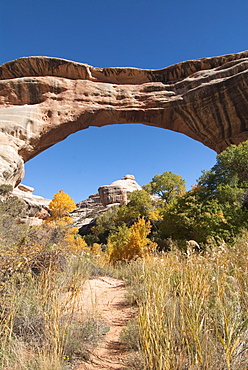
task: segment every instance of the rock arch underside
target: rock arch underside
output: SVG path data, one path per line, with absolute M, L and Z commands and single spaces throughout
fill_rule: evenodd
M 24 163 L 49 147 L 65 139 L 68 135 L 91 126 L 102 126 L 110 124 L 133 123 L 141 123 L 182 133 L 200 142 L 219 153 L 231 144 L 237 144 L 248 139 L 248 50 L 240 53 L 183 62 L 158 70 L 152 70 L 132 68 L 97 68 L 89 65 L 52 57 L 25 57 L 3 64 L 0 68 L 0 183 L 9 183 L 16 186 L 24 176 Z

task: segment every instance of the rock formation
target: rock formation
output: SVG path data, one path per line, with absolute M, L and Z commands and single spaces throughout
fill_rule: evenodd
M 98 188 L 98 194 L 90 195 L 88 199 L 81 202 L 77 204 L 76 210 L 71 213 L 74 225 L 79 228 L 81 234 L 85 234 L 95 222 L 96 218 L 109 209 L 112 205 L 117 204 L 123 204 L 128 202 L 128 193 L 137 190 L 141 190 L 141 188 L 136 181 L 134 175 L 126 175 L 120 180 L 115 181 L 109 185 L 105 185 Z
M 49 210 L 48 206 L 51 200 L 33 194 L 34 188 L 21 184 L 19 184 L 13 191 L 11 195 L 16 196 L 24 201 L 26 206 L 25 214 L 26 216 L 19 221 L 26 223 L 30 225 L 41 225 L 43 220 L 49 215 Z
M 90 195 L 89 198 L 76 204 L 77 208 L 69 215 L 72 217 L 73 221 L 73 226 L 77 227 L 82 235 L 87 234 L 87 233 L 93 225 L 94 226 L 96 218 L 100 216 L 103 212 L 105 212 L 108 208 L 102 205 L 99 194 L 98 193 L 96 194 Z
M 135 190 L 141 190 L 141 188 L 137 183 L 134 176 L 132 175 L 126 175 L 120 180 L 115 181 L 109 185 L 107 185 L 99 187 L 98 191 L 100 198 L 100 200 L 103 206 L 106 206 L 110 204 L 114 204 L 119 203 L 119 204 L 123 203 L 127 204 L 128 200 L 127 194 Z
M 93 126 L 121 123 L 141 123 L 180 132 L 219 152 L 231 144 L 237 144 L 248 139 L 248 50 L 240 53 L 183 62 L 160 70 L 148 70 L 133 68 L 96 68 L 88 65 L 51 57 L 31 57 L 21 58 L 0 66 L 0 183 L 18 184 L 23 176 L 23 162 L 27 161 L 39 153 L 77 131 Z

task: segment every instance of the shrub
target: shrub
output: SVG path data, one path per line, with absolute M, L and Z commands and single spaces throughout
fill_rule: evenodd
M 13 187 L 10 185 L 6 184 L 2 184 L 1 186 L 0 184 L 0 196 L 4 197 L 2 198 L 8 197 L 13 190 Z

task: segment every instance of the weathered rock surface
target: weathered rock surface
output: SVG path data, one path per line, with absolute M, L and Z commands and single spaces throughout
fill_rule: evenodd
M 81 202 L 76 205 L 77 206 L 76 210 L 72 212 L 70 216 L 72 217 L 73 221 L 73 226 L 77 227 L 82 235 L 87 234 L 90 230 L 91 227 L 95 225 L 95 220 L 104 212 L 108 209 L 108 208 L 102 205 L 99 194 L 93 194 L 95 195 L 90 195 L 89 198 Z
M 112 205 L 117 204 L 122 204 L 128 202 L 128 193 L 129 193 L 135 190 L 141 190 L 141 188 L 136 181 L 134 175 L 126 175 L 120 180 L 115 181 L 109 185 L 99 187 L 98 194 L 90 195 L 88 199 L 81 202 L 77 204 L 76 210 L 71 213 L 74 225 L 80 229 L 80 233 L 84 234 L 89 231 L 90 227 L 94 225 L 96 218 L 109 209 Z
M 132 175 L 126 175 L 120 180 L 115 181 L 109 185 L 107 185 L 99 187 L 98 191 L 100 198 L 101 203 L 105 206 L 110 205 L 108 204 L 125 203 L 125 205 L 128 201 L 128 196 L 127 198 L 128 193 L 129 193 L 135 190 L 141 190 L 141 188 L 135 180 L 135 177 Z
M 48 206 L 51 200 L 50 199 L 46 199 L 40 196 L 36 195 L 33 194 L 34 189 L 31 187 L 21 184 L 19 184 L 13 191 L 12 195 L 16 196 L 24 201 L 26 205 L 26 212 L 25 210 L 26 217 L 22 219 L 21 218 L 21 222 L 26 223 L 30 225 L 40 225 L 45 218 L 49 215 L 49 208 Z
M 21 181 L 24 176 L 24 162 L 22 159 L 15 150 L 14 148 L 8 145 L 1 145 L 0 143 L 0 184 L 9 184 L 13 186 L 13 187 Z
M 23 176 L 23 162 L 27 161 L 39 153 L 77 131 L 93 126 L 121 123 L 141 123 L 180 132 L 219 152 L 231 144 L 237 144 L 248 139 L 248 50 L 240 53 L 183 62 L 160 70 L 146 70 L 134 68 L 96 68 L 88 65 L 56 58 L 42 57 L 31 57 L 21 58 L 0 66 L 0 182 L 18 184 Z M 16 153 L 5 158 L 8 146 Z

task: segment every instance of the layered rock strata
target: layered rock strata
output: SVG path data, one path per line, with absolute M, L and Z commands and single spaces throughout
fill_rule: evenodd
M 91 126 L 101 126 L 120 123 L 140 123 L 172 130 L 186 135 L 219 152 L 231 144 L 237 144 L 248 139 L 248 50 L 240 53 L 183 62 L 160 70 L 149 70 L 133 68 L 97 68 L 84 64 L 61 59 L 46 57 L 31 57 L 21 58 L 0 66 L 0 183 L 18 184 L 23 176 L 23 163 L 73 133 Z
M 95 223 L 96 219 L 103 213 L 107 211 L 110 207 L 116 204 L 123 204 L 128 202 L 128 193 L 132 192 L 136 190 L 141 190 L 141 188 L 135 179 L 134 175 L 126 175 L 120 180 L 115 181 L 109 185 L 105 185 L 98 188 L 98 194 L 90 195 L 88 199 L 81 202 L 77 204 L 76 210 L 71 213 L 71 218 L 72 216 L 74 226 L 78 227 L 81 234 L 86 234 Z
M 102 205 L 105 206 L 118 203 L 119 204 L 123 204 L 123 203 L 127 204 L 128 200 L 128 193 L 129 193 L 135 190 L 141 190 L 141 188 L 136 181 L 134 176 L 132 175 L 126 175 L 120 180 L 115 181 L 109 185 L 102 186 L 98 188 L 98 192 Z
M 48 205 L 51 201 L 50 199 L 46 199 L 40 196 L 33 194 L 34 188 L 27 186 L 23 184 L 20 184 L 13 190 L 12 195 L 17 197 L 23 200 L 26 206 L 25 213 L 25 217 L 19 220 L 20 222 L 25 223 L 31 225 L 41 225 L 43 220 L 47 218 L 50 213 Z

